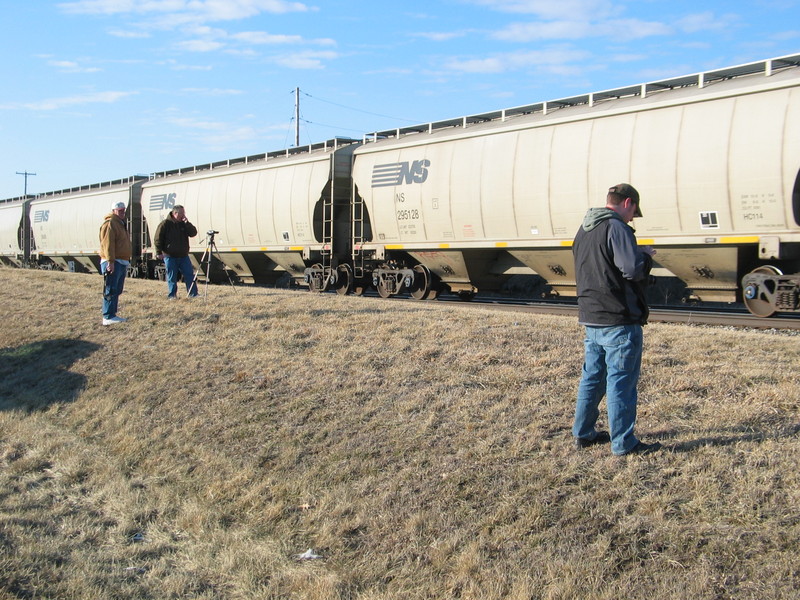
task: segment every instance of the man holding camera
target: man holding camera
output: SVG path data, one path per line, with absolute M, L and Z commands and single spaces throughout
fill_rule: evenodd
M 198 296 L 197 288 L 194 278 L 194 272 L 191 260 L 189 256 L 189 238 L 197 236 L 197 228 L 189 222 L 183 206 L 176 205 L 165 220 L 160 223 L 155 233 L 154 242 L 157 258 L 163 259 L 166 267 L 169 299 L 177 299 L 177 285 L 179 273 L 183 278 L 189 299 Z
M 573 430 L 575 448 L 579 450 L 597 444 L 611 442 L 611 452 L 616 455 L 645 454 L 660 449 L 660 443 L 647 444 L 638 440 L 634 433 L 638 403 L 637 387 L 640 372 L 643 344 L 642 325 L 646 324 L 649 313 L 644 291 L 653 263 L 654 248 L 638 246 L 633 228 L 627 225 L 636 217 L 641 217 L 639 193 L 629 183 L 614 185 L 608 190 L 605 208 L 589 208 L 574 240 L 573 249 L 579 310 L 579 323 L 585 327 L 585 358 L 578 391 Z M 605 394 L 610 432 L 595 430 L 599 403 Z

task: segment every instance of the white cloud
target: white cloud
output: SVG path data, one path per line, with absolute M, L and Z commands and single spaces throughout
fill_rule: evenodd
M 323 38 L 312 40 L 307 40 L 298 35 L 273 35 L 266 32 L 243 32 L 230 35 L 222 30 L 205 27 L 196 27 L 191 31 L 199 38 L 175 43 L 175 47 L 181 50 L 192 52 L 207 52 L 220 50 L 224 48 L 227 52 L 232 53 L 244 54 L 246 51 L 229 47 L 233 42 L 249 45 L 313 45 L 332 46 L 336 44 L 334 40 Z
M 286 54 L 273 57 L 272 61 L 284 67 L 295 69 L 319 69 L 324 68 L 323 60 L 332 60 L 338 58 L 338 53 L 331 51 L 306 51 L 301 52 Z
M 444 65 L 447 69 L 469 73 L 500 73 L 531 68 L 562 73 L 571 68 L 568 63 L 584 60 L 589 55 L 582 51 L 566 49 L 554 49 L 539 51 L 524 51 L 500 54 L 491 57 L 474 59 L 452 59 Z
M 263 135 L 254 127 L 237 125 L 223 121 L 217 121 L 188 117 L 170 117 L 166 119 L 166 123 L 187 131 L 187 135 L 198 143 L 212 150 L 226 150 L 232 148 L 237 148 L 250 142 L 261 139 Z
M 230 127 L 221 131 L 215 135 L 204 136 L 203 143 L 212 149 L 227 149 L 233 147 L 239 148 L 239 147 L 255 140 L 260 140 L 262 137 L 256 129 L 252 127 L 242 126 L 244 127 Z
M 169 60 L 158 64 L 164 64 L 168 66 L 171 70 L 178 71 L 210 71 L 214 68 L 210 65 L 194 65 L 180 64 L 173 60 Z
M 183 88 L 181 92 L 192 95 L 215 96 L 221 96 L 240 95 L 244 93 L 242 90 L 232 89 L 204 88 Z
M 571 40 L 595 37 L 607 37 L 613 39 L 620 38 L 623 31 L 625 39 L 638 39 L 660 35 L 669 35 L 675 32 L 672 28 L 660 22 L 644 21 L 637 19 L 620 19 L 596 22 L 582 21 L 555 21 L 511 24 L 506 28 L 492 34 L 493 38 L 504 41 L 522 43 L 545 40 L 567 39 Z
M 188 3 L 192 6 L 199 4 L 204 5 L 202 9 L 208 15 L 211 20 L 235 20 L 254 16 L 264 12 L 275 14 L 282 14 L 294 12 L 306 12 L 310 9 L 305 4 L 297 2 L 289 2 L 282 0 L 207 0 L 203 2 L 195 2 Z
M 643 54 L 617 54 L 612 56 L 611 60 L 615 62 L 622 63 L 632 62 L 643 61 L 647 59 L 647 55 Z
M 451 70 L 460 71 L 470 73 L 501 73 L 508 70 L 508 65 L 502 59 L 502 57 L 496 57 L 492 58 L 468 59 L 465 60 L 452 59 L 445 64 L 445 67 Z
M 792 40 L 796 38 L 800 38 L 800 30 L 793 30 L 776 33 L 770 38 L 781 41 Z
M 609 0 L 477 0 L 469 0 L 472 2 L 498 11 L 527 14 L 533 14 L 543 19 L 560 19 L 569 20 L 574 19 L 576 15 L 581 15 L 590 19 L 606 18 L 619 13 L 619 9 Z
M 66 13 L 102 15 L 113 17 L 129 17 L 128 29 L 115 28 L 108 33 L 117 37 L 151 37 L 158 31 L 176 31 L 171 43 L 175 49 L 186 52 L 203 53 L 223 51 L 229 54 L 247 57 L 255 56 L 254 51 L 243 46 L 306 44 L 317 46 L 336 46 L 336 41 L 330 38 L 306 39 L 301 35 L 276 34 L 260 31 L 253 31 L 231 34 L 226 30 L 208 26 L 213 23 L 246 19 L 263 14 L 305 13 L 318 10 L 303 3 L 286 0 L 76 0 L 59 4 L 60 9 Z M 306 65 L 299 68 L 319 68 L 320 64 L 304 55 L 295 61 L 289 60 L 285 62 Z
M 254 32 L 243 32 L 231 35 L 231 39 L 250 44 L 261 45 L 294 44 L 301 43 L 303 40 L 302 36 L 296 35 L 282 35 L 270 34 L 266 32 L 252 31 Z
M 414 73 L 417 71 L 414 69 L 398 67 L 387 67 L 385 68 L 368 70 L 363 73 L 365 75 L 409 75 Z
M 551 21 L 549 22 L 519 23 L 510 24 L 506 29 L 493 33 L 492 37 L 499 40 L 513 42 L 527 42 L 539 40 L 566 39 L 578 39 L 595 35 L 597 26 L 584 21 Z
M 141 39 L 150 38 L 151 34 L 147 32 L 141 31 L 134 31 L 114 29 L 115 30 L 109 30 L 108 34 L 114 37 L 129 39 Z
M 302 43 L 320 45 L 332 46 L 336 45 L 336 41 L 329 38 L 320 38 L 308 40 L 299 35 L 271 34 L 261 31 L 253 31 L 249 32 L 242 32 L 230 35 L 230 39 L 250 44 L 259 45 L 301 44 Z
M 217 121 L 207 121 L 199 120 L 187 117 L 172 117 L 168 119 L 168 123 L 187 129 L 197 129 L 205 131 L 223 131 L 230 126 L 229 124 Z
M 418 32 L 420 33 L 413 34 L 412 37 L 425 38 L 437 42 L 443 42 L 462 37 L 466 35 L 466 32 Z
M 242 19 L 264 13 L 281 14 L 293 12 L 306 12 L 312 9 L 302 3 L 279 0 L 79 0 L 77 1 L 60 3 L 59 7 L 65 12 L 73 14 L 101 14 L 105 15 L 126 14 L 148 15 L 153 14 L 170 14 L 183 15 L 191 20 L 200 22 Z
M 61 71 L 67 73 L 93 73 L 102 71 L 102 69 L 95 67 L 83 67 L 78 63 L 73 61 L 59 60 L 48 60 L 48 65 L 58 68 Z
M 187 40 L 189 41 L 179 42 L 174 45 L 181 50 L 192 52 L 209 52 L 218 50 L 224 47 L 223 43 L 211 40 Z
M 97 103 L 113 103 L 132 95 L 139 93 L 137 92 L 128 92 L 108 91 L 76 96 L 49 99 L 36 102 L 19 104 L 16 108 L 26 108 L 31 110 L 42 111 L 57 110 L 63 107 Z
M 710 11 L 688 15 L 677 22 L 677 26 L 685 33 L 695 33 L 703 31 L 713 31 L 728 30 L 737 25 L 740 20 L 738 16 L 730 14 L 719 16 Z
M 638 19 L 621 19 L 603 22 L 600 26 L 603 30 L 603 34 L 613 39 L 623 39 L 627 40 L 640 39 L 653 36 L 670 35 L 674 33 L 673 28 L 663 23 L 655 21 L 645 21 Z

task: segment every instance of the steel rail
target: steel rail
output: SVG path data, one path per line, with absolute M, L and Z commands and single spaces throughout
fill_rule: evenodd
M 649 322 L 672 323 L 726 327 L 780 330 L 800 330 L 800 315 L 779 315 L 767 318 L 758 317 L 743 310 L 706 309 L 697 307 L 681 308 L 651 307 Z M 568 304 L 545 302 L 530 302 L 497 298 L 476 298 L 468 302 L 446 296 L 440 296 L 437 301 L 445 301 L 457 306 L 470 306 L 503 310 L 567 316 L 577 318 L 578 308 L 576 304 Z M 407 299 L 415 303 L 420 301 Z

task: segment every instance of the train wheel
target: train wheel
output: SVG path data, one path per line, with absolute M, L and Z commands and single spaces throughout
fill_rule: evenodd
M 309 291 L 319 293 L 326 291 L 328 286 L 328 282 L 327 278 L 323 281 L 312 275 L 309 281 Z M 314 264 L 311 269 L 322 271 L 322 265 L 318 264 Z
M 476 295 L 474 291 L 459 291 L 458 294 L 459 299 L 463 301 L 470 301 L 474 299 Z
M 353 286 L 353 273 L 352 269 L 349 265 L 345 264 L 340 266 L 337 268 L 338 278 L 338 284 L 336 290 L 339 295 L 347 295 L 351 290 Z
M 771 316 L 776 312 L 775 305 L 775 290 L 773 282 L 766 281 L 764 285 L 749 284 L 745 287 L 743 296 L 745 305 L 750 312 L 759 317 L 766 318 Z M 781 269 L 770 265 L 759 267 L 750 272 L 752 274 L 782 275 Z
M 425 266 L 420 264 L 413 267 L 413 269 L 415 274 L 413 284 L 409 294 L 416 300 L 422 300 L 427 299 L 431 291 L 431 275 L 429 271 Z

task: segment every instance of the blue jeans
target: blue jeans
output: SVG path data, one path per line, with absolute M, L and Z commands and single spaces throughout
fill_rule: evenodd
M 123 292 L 125 278 L 127 271 L 127 266 L 119 262 L 115 262 L 113 273 L 107 273 L 106 270 L 107 261 L 101 261 L 101 270 L 104 275 L 103 307 L 102 308 L 104 318 L 109 319 L 115 317 L 117 312 L 119 295 Z
M 611 449 L 614 454 L 624 454 L 639 443 L 634 433 L 637 409 L 637 385 L 640 374 L 643 343 L 642 325 L 621 325 L 604 327 L 586 326 L 584 365 L 578 391 L 573 432 L 574 437 L 590 440 L 596 437 L 595 425 L 599 414 L 598 405 L 605 394 L 611 439 Z
M 165 256 L 164 259 L 166 269 L 168 286 L 168 297 L 176 297 L 178 277 L 181 273 L 186 286 L 188 296 L 193 297 L 198 295 L 196 283 L 194 281 L 194 272 L 190 257 L 173 257 Z

